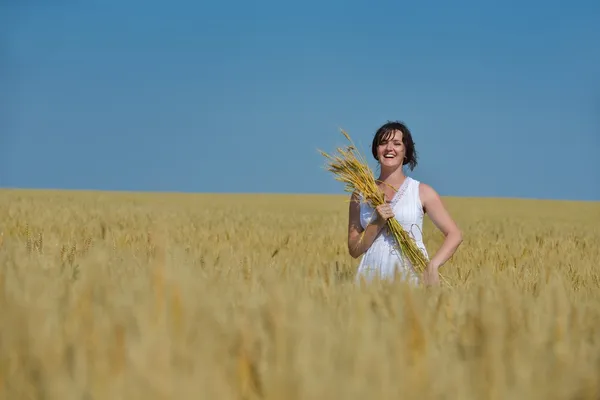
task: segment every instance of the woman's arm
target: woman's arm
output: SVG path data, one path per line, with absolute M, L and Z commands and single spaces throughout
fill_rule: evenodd
M 360 201 L 357 193 L 355 191 L 351 197 L 349 208 L 348 239 L 348 249 L 350 254 L 353 258 L 357 258 L 363 254 L 371 245 L 378 234 L 385 225 L 387 220 L 382 219 L 376 211 L 377 219 L 367 227 L 365 231 L 360 224 Z
M 463 240 L 462 233 L 446 209 L 438 193 L 431 187 L 425 184 L 420 184 L 420 194 L 422 203 L 426 212 L 436 227 L 442 232 L 445 237 L 444 242 L 435 255 L 431 259 L 429 263 L 429 268 L 437 274 L 437 270 L 447 262 L 452 257 Z

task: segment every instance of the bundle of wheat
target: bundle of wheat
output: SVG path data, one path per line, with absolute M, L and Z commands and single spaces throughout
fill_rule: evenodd
M 341 132 L 350 144 L 344 148 L 336 148 L 338 155 L 333 156 L 320 150 L 319 151 L 324 157 L 328 159 L 327 170 L 335 175 L 335 180 L 345 183 L 345 191 L 351 193 L 357 192 L 362 194 L 363 198 L 374 208 L 385 203 L 385 198 L 383 193 L 378 187 L 374 176 L 366 161 L 359 152 L 347 132 L 341 129 Z M 406 255 L 417 271 L 422 274 L 427 267 L 428 261 L 417 245 L 413 238 L 405 231 L 397 219 L 391 218 L 387 220 L 387 226 L 391 234 L 395 239 L 398 246 L 402 254 Z M 448 285 L 447 281 L 440 273 L 440 278 Z

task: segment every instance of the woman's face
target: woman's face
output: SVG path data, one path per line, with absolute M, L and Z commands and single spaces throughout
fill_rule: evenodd
M 405 147 L 402 141 L 402 132 L 396 129 L 392 134 L 385 137 L 377 147 L 377 153 L 379 161 L 382 167 L 391 168 L 402 166 L 405 155 Z

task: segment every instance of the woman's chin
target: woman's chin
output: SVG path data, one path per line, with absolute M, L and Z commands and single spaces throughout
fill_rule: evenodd
M 394 169 L 401 168 L 402 166 L 401 162 L 394 160 L 385 160 L 385 159 L 381 162 L 380 163 L 381 167 L 387 169 Z

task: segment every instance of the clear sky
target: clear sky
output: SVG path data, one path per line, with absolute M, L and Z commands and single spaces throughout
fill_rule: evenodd
M 374 130 L 388 120 L 403 120 L 412 129 L 421 161 L 412 176 L 434 186 L 442 195 L 519 197 L 600 200 L 600 1 L 410 1 L 305 0 L 301 1 L 145 1 L 109 0 L 83 1 L 1 0 L 0 11 L 0 187 L 203 192 L 255 192 L 342 193 L 342 185 L 323 169 L 324 160 L 316 149 L 331 151 L 344 141 L 337 128 L 345 128 L 367 155 Z

